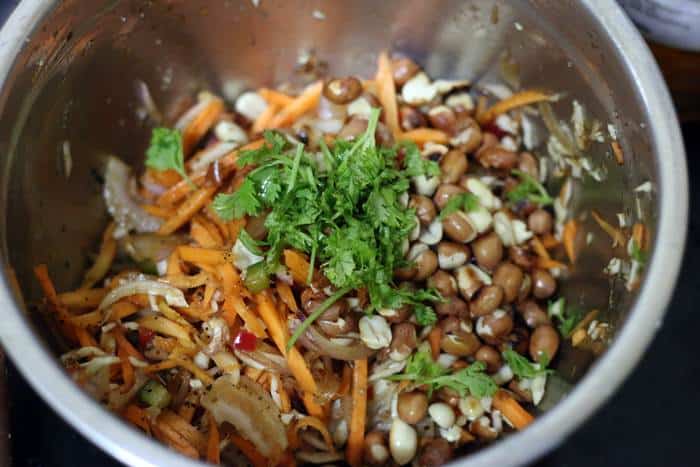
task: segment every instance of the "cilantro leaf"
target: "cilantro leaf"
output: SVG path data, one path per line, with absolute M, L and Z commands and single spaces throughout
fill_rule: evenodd
M 503 357 L 515 375 L 521 378 L 525 378 L 530 379 L 549 372 L 552 370 L 546 370 L 547 362 L 543 361 L 538 365 L 531 362 L 525 357 L 511 349 L 508 349 L 503 352 Z
M 412 177 L 422 175 L 430 177 L 435 176 L 439 176 L 441 172 L 437 162 L 423 158 L 417 146 L 411 142 L 405 142 L 399 147 L 403 149 L 405 154 L 404 159 L 405 172 L 407 176 Z
M 146 158 L 145 165 L 159 171 L 171 170 L 175 171 L 191 184 L 194 185 L 185 172 L 184 163 L 184 158 L 181 135 L 177 130 L 173 130 L 166 128 L 161 127 L 153 129 L 149 146 L 146 152 Z
M 568 338 L 576 326 L 583 318 L 584 314 L 582 309 L 574 307 L 566 307 L 566 298 L 562 297 L 557 300 L 548 304 L 548 316 L 552 319 L 556 318 L 559 322 L 558 328 L 561 334 L 564 338 Z
M 462 396 L 469 394 L 478 398 L 492 396 L 498 388 L 494 381 L 485 373 L 486 365 L 482 362 L 476 362 L 469 366 L 453 373 L 434 362 L 429 350 L 419 350 L 410 357 L 406 367 L 404 373 L 388 377 L 389 380 L 407 380 L 419 385 L 428 385 L 430 395 L 433 391 L 443 387 L 447 387 L 456 391 Z
M 237 191 L 231 194 L 218 194 L 214 200 L 212 207 L 219 217 L 224 220 L 240 219 L 245 215 L 258 215 L 261 209 L 261 204 L 256 194 L 256 189 L 255 185 L 250 178 L 246 178 Z
M 451 197 L 441 211 L 439 217 L 441 220 L 456 212 L 462 210 L 466 212 L 470 212 L 479 209 L 481 205 L 477 196 L 471 193 L 461 193 L 463 194 L 458 194 Z
M 648 257 L 647 253 L 640 248 L 635 239 L 631 239 L 629 247 L 629 254 L 631 258 L 642 266 L 646 264 Z
M 512 174 L 518 177 L 521 181 L 515 188 L 507 193 L 507 197 L 511 202 L 516 203 L 524 201 L 529 201 L 544 206 L 552 204 L 553 200 L 548 193 L 544 186 L 531 176 L 523 171 L 513 169 Z
M 417 323 L 422 326 L 427 326 L 435 324 L 437 321 L 437 315 L 433 309 L 423 304 L 419 304 L 414 306 L 414 311 L 416 318 Z
M 245 247 L 252 253 L 258 256 L 262 256 L 264 254 L 260 248 L 262 244 L 258 241 L 252 238 L 247 231 L 243 227 L 239 233 L 238 238 Z

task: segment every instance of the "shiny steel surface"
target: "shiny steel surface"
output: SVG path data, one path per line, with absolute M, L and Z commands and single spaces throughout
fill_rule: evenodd
M 559 369 L 564 381 L 548 396 L 550 409 L 529 428 L 453 464 L 467 466 L 516 465 L 526 463 L 556 445 L 607 399 L 637 363 L 662 320 L 677 275 L 684 246 L 687 211 L 687 177 L 681 137 L 668 93 L 649 51 L 630 23 L 613 1 L 463 1 L 363 1 L 262 0 L 257 8 L 248 0 L 172 0 L 164 3 L 130 0 L 24 0 L 0 32 L 0 210 L 0 240 L 4 275 L 0 291 L 0 335 L 4 348 L 39 394 L 77 429 L 116 458 L 130 465 L 193 465 L 190 461 L 146 438 L 98 406 L 69 380 L 55 357 L 63 349 L 36 312 L 25 306 L 41 296 L 30 270 L 36 263 L 47 262 L 60 290 L 76 287 L 107 219 L 100 195 L 100 173 L 105 154 L 114 153 L 137 164 L 141 162 L 151 127 L 143 117 L 136 82 L 146 83 L 160 109 L 172 120 L 186 103 L 181 99 L 207 87 L 227 95 L 245 86 L 272 85 L 288 79 L 300 53 L 313 49 L 318 57 L 328 62 L 333 75 L 374 72 L 376 52 L 387 47 L 413 56 L 433 77 L 468 77 L 480 83 L 497 81 L 499 58 L 505 49 L 519 64 L 523 87 L 541 87 L 566 92 L 567 98 L 556 109 L 562 118 L 570 116 L 572 97 L 581 101 L 592 115 L 617 127 L 628 162 L 620 168 L 603 148 L 590 156 L 607 162 L 607 184 L 587 183 L 573 198 L 577 210 L 597 209 L 608 216 L 637 208 L 633 188 L 650 179 L 655 191 L 640 201 L 653 236 L 653 252 L 641 291 L 631 296 L 601 273 L 610 256 L 610 242 L 599 229 L 592 243 L 563 291 L 570 300 L 587 308 L 600 308 L 606 318 L 618 324 L 613 345 L 586 372 L 587 358 L 574 351 L 563 352 Z M 62 158 L 64 143 L 69 143 L 73 169 L 67 175 Z

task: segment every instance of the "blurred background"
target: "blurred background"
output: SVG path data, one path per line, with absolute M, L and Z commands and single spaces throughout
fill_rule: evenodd
M 680 281 L 662 327 L 641 363 L 617 394 L 589 421 L 561 446 L 532 467 L 569 467 L 614 466 L 655 467 L 664 465 L 683 466 L 697 465 L 697 421 L 700 417 L 698 390 L 700 386 L 700 356 L 694 346 L 700 326 L 700 311 L 694 309 L 700 301 L 700 283 L 697 272 L 700 268 L 700 219 L 693 209 L 700 201 L 700 191 L 693 190 L 700 177 L 700 51 L 700 0 L 619 0 L 647 37 L 672 92 L 682 126 L 687 153 L 690 178 L 690 219 L 687 250 Z M 0 466 L 65 467 L 120 466 L 83 438 L 53 413 L 23 380 L 11 363 L 5 360 L 0 348 Z M 0 21 L 4 21 L 19 1 L 0 0 Z M 657 118 L 670 118 L 661 114 Z M 2 457 L 9 449 L 9 456 Z

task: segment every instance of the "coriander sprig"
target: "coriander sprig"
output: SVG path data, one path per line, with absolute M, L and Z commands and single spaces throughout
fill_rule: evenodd
M 451 374 L 449 369 L 443 367 L 433 360 L 429 350 L 419 350 L 410 357 L 403 373 L 388 377 L 389 380 L 400 381 L 410 381 L 418 385 L 427 385 L 429 394 L 436 390 L 445 387 L 455 390 L 462 396 L 469 394 L 477 398 L 490 397 L 497 391 L 498 387 L 494 381 L 485 373 L 486 365 L 482 362 L 476 362 Z
M 173 130 L 166 128 L 161 127 L 153 129 L 150 144 L 146 152 L 146 158 L 145 165 L 159 171 L 174 170 L 186 180 L 194 187 L 194 184 L 186 173 L 184 165 L 184 158 L 181 135 L 177 130 Z
M 517 203 L 525 200 L 544 206 L 554 203 L 552 199 L 543 185 L 530 175 L 520 170 L 513 170 L 511 173 L 516 176 L 522 181 L 513 189 L 506 194 L 510 202 Z

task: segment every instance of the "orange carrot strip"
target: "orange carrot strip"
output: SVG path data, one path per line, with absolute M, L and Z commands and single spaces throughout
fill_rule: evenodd
M 624 154 L 622 150 L 621 146 L 618 141 L 612 141 L 611 144 L 612 151 L 617 163 L 620 165 L 624 165 Z
M 186 197 L 193 189 L 192 185 L 185 180 L 182 181 L 171 187 L 157 199 L 157 204 L 161 206 L 171 206 L 177 203 Z M 237 169 L 237 160 L 238 156 L 241 151 L 257 149 L 264 145 L 264 140 L 260 139 L 247 144 L 239 149 L 228 154 L 219 160 L 219 169 L 223 179 L 233 171 Z M 190 175 L 190 179 L 196 184 L 201 184 L 205 181 L 207 170 L 202 170 Z
M 281 109 L 279 113 L 272 119 L 271 127 L 278 128 L 288 126 L 300 117 L 317 106 L 320 98 L 323 87 L 323 82 L 319 81 L 310 85 L 297 97 L 290 103 Z
M 637 247 L 643 251 L 647 249 L 648 245 L 648 236 L 647 231 L 645 227 L 642 223 L 634 223 L 632 230 L 632 237 L 636 243 Z
M 197 144 L 205 135 L 218 119 L 224 109 L 224 105 L 222 100 L 218 98 L 212 98 L 199 114 L 194 117 L 184 129 L 182 133 L 182 139 L 183 152 L 186 158 Z
M 206 218 L 216 227 L 217 231 L 222 238 L 224 242 L 228 242 L 230 238 L 230 234 L 227 222 L 221 219 L 217 213 L 214 210 L 210 204 L 206 209 L 205 214 Z
M 421 147 L 427 143 L 430 142 L 438 144 L 447 144 L 450 138 L 448 134 L 439 130 L 428 128 L 419 128 L 402 133 L 398 138 L 399 140 L 412 142 Z
M 349 433 L 347 442 L 346 457 L 349 464 L 354 467 L 362 465 L 367 403 L 367 374 L 368 370 L 367 359 L 354 361 L 352 397 L 352 409 Z
M 565 250 L 570 261 L 573 265 L 576 261 L 577 257 L 577 253 L 575 247 L 575 242 L 578 231 L 578 223 L 573 219 L 571 219 L 565 223 L 563 230 L 562 237 Z
M 228 223 L 229 234 L 231 243 L 235 243 L 241 230 L 245 227 L 247 221 L 245 217 L 240 219 L 236 219 L 229 222 Z
M 167 266 L 166 271 L 167 275 L 177 275 L 182 274 L 182 270 L 180 266 L 180 258 L 179 253 L 177 248 L 172 251 L 167 260 Z
M 289 269 L 295 282 L 302 285 L 307 283 L 310 265 L 304 254 L 291 249 L 285 249 L 283 253 L 285 264 Z
M 256 295 L 255 297 L 258 304 L 258 310 L 269 331 L 271 337 L 282 354 L 287 356 L 290 369 L 304 391 L 314 394 L 316 391 L 316 385 L 312 375 L 303 358 L 295 347 L 287 351 L 286 347 L 289 338 L 286 323 L 281 322 L 279 314 L 276 308 L 268 294 L 263 292 Z
M 550 250 L 550 249 L 554 248 L 560 244 L 560 241 L 555 238 L 551 233 L 547 233 L 549 234 L 542 235 L 541 238 L 542 245 L 544 246 L 546 250 Z
M 77 338 L 74 327 L 71 322 L 71 316 L 66 309 L 58 300 L 55 287 L 49 275 L 46 264 L 40 264 L 34 267 L 34 273 L 39 283 L 51 309 L 56 313 L 59 326 L 64 336 L 72 340 Z
M 341 380 L 337 393 L 339 396 L 343 396 L 349 393 L 351 388 L 352 376 L 352 368 L 347 365 L 343 365 Z
M 195 264 L 217 265 L 229 262 L 230 253 L 224 250 L 205 248 L 201 248 L 183 245 L 176 248 L 176 250 L 181 260 L 187 262 Z
M 391 63 L 386 51 L 379 53 L 378 62 L 378 66 L 376 78 L 377 96 L 383 109 L 384 115 L 384 121 L 395 137 L 401 136 L 401 129 L 399 125 L 398 112 L 395 83 L 394 83 Z
M 220 450 L 219 446 L 220 442 L 220 436 L 218 428 L 216 421 L 211 412 L 208 412 L 209 430 L 209 434 L 207 442 L 207 453 L 206 457 L 208 462 L 215 464 L 220 464 Z
M 141 408 L 134 404 L 129 404 L 126 408 L 122 414 L 123 418 L 146 432 L 150 434 L 150 425 L 149 418 L 145 410 Z
M 479 123 L 483 125 L 492 121 L 498 116 L 511 110 L 520 107 L 544 101 L 548 101 L 552 98 L 551 94 L 535 90 L 524 90 L 500 101 L 491 107 L 485 110 L 482 114 L 477 117 Z
M 279 296 L 283 303 L 291 310 L 296 313 L 299 309 L 297 303 L 290 286 L 286 283 L 280 280 L 277 280 L 276 285 L 276 289 Z
M 267 88 L 262 88 L 258 90 L 258 94 L 269 103 L 267 104 L 276 105 L 282 107 L 288 106 L 294 101 L 294 97 L 288 95 L 279 91 L 274 90 Z
M 440 342 L 442 338 L 442 332 L 441 328 L 436 326 L 432 329 L 428 335 L 428 339 L 430 346 L 433 360 L 437 360 L 440 354 Z
M 57 295 L 58 302 L 64 306 L 70 308 L 93 308 L 98 306 L 107 293 L 107 290 L 103 288 L 98 288 L 96 289 L 80 289 L 73 291 L 61 293 Z
M 156 170 L 149 168 L 147 168 L 144 175 L 144 178 L 152 183 L 165 187 L 170 187 L 182 180 L 182 176 L 176 171 L 171 169 L 169 170 Z
M 177 210 L 175 215 L 164 222 L 161 226 L 157 233 L 161 235 L 170 235 L 191 219 L 193 216 L 209 202 L 216 191 L 218 187 L 202 187 L 193 193 Z
M 268 467 L 267 459 L 263 456 L 251 442 L 240 436 L 235 434 L 230 434 L 229 438 L 234 445 L 244 454 L 253 465 L 255 467 Z
M 529 413 L 514 399 L 506 392 L 502 390 L 498 390 L 493 398 L 493 406 L 502 413 L 503 416 L 515 427 L 520 430 L 525 428 L 534 420 L 533 416 Z
M 619 245 L 625 245 L 625 238 L 621 231 L 613 226 L 603 219 L 597 211 L 591 209 L 591 215 L 601 228 L 603 230 L 612 238 L 613 242 L 613 248 Z
M 171 208 L 154 205 L 141 205 L 142 209 L 144 209 L 147 213 L 160 218 L 167 219 L 175 214 L 175 210 Z
M 111 222 L 103 234 L 99 253 L 94 263 L 86 273 L 82 284 L 80 288 L 85 289 L 91 288 L 106 275 L 109 270 L 116 255 L 117 243 L 113 236 L 116 224 Z
M 112 310 L 110 316 L 110 321 L 117 321 L 123 319 L 136 313 L 140 309 L 139 305 L 127 300 L 116 302 L 111 308 Z
M 549 254 L 544 246 L 538 237 L 533 237 L 530 243 L 533 249 L 537 255 L 541 258 L 546 260 L 550 260 L 551 258 Z
M 258 117 L 254 122 L 251 129 L 251 133 L 255 135 L 261 133 L 265 130 L 271 128 L 273 120 L 279 111 L 281 107 L 279 105 L 270 103 L 267 107 Z
M 202 225 L 202 224 L 193 219 L 190 225 L 190 236 L 199 246 L 207 248 L 212 248 L 220 245 L 217 244 L 214 238 L 212 238 L 207 230 Z
M 190 443 L 174 428 L 165 422 L 161 421 L 159 417 L 153 425 L 152 430 L 154 436 L 161 441 L 182 454 L 188 457 L 195 459 L 199 459 L 199 451 Z
M 92 347 L 99 347 L 96 341 L 90 333 L 84 328 L 78 327 L 74 327 L 74 331 L 81 347 L 91 346 Z

